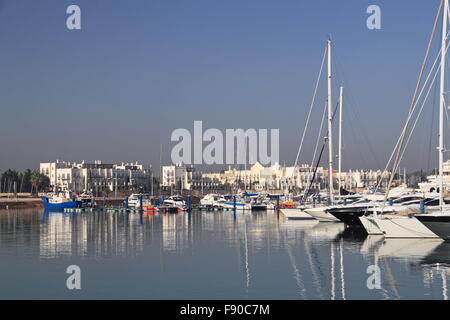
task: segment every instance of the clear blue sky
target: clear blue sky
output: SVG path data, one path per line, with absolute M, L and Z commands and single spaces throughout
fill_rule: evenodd
M 438 0 L 407 1 L 357 0 L 336 1 L 332 0 L 127 0 L 0 0 L 0 169 L 37 167 L 38 163 L 58 158 L 68 160 L 141 161 L 159 166 L 159 149 L 161 142 L 165 148 L 164 162 L 169 163 L 170 133 L 177 128 L 192 128 L 194 120 L 202 120 L 205 128 L 280 128 L 281 162 L 293 164 L 326 40 L 330 33 L 334 42 L 336 82 L 344 81 L 348 98 L 345 135 L 344 168 L 379 168 L 384 166 L 398 136 L 406 113 L 436 12 Z M 404 164 L 409 169 L 427 168 L 431 117 L 425 117 Z M 77 3 L 82 9 L 82 31 L 66 30 L 66 7 Z M 380 5 L 382 12 L 382 30 L 372 31 L 366 28 L 366 9 L 371 4 Z M 314 138 L 311 132 L 302 162 L 310 162 Z M 436 166 L 435 147 L 437 138 L 433 137 L 432 167 Z M 320 107 L 325 102 L 321 88 Z M 313 122 L 318 127 L 319 110 Z

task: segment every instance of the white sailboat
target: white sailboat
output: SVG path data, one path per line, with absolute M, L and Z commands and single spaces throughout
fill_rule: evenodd
M 329 200 L 330 204 L 334 203 L 333 176 L 333 161 L 334 153 L 333 155 L 332 126 L 333 115 L 332 92 L 332 44 L 331 40 L 327 40 L 327 56 L 328 60 L 327 75 L 327 86 L 328 90 L 327 96 L 328 118 L 328 132 L 327 136 L 328 146 L 328 154 L 329 158 L 328 173 Z M 334 217 L 334 216 L 327 212 L 328 206 L 321 206 L 323 207 L 318 207 L 306 209 L 305 212 L 314 218 L 322 222 L 339 222 L 340 220 Z
M 280 209 L 280 210 L 286 218 L 293 220 L 301 220 L 314 219 L 313 217 L 305 212 L 305 209 L 309 208 L 309 206 L 299 206 L 295 208 L 284 208 Z
M 439 155 L 439 183 L 440 205 L 440 210 L 431 214 L 424 214 L 416 215 L 416 218 L 427 228 L 444 240 L 450 240 L 450 211 L 444 208 L 444 203 L 443 198 L 444 194 L 443 171 L 444 143 L 443 136 L 444 138 L 444 113 L 446 106 L 445 97 L 446 93 L 445 86 L 445 75 L 446 59 L 448 44 L 448 31 L 449 4 L 448 0 L 443 0 L 442 36 L 441 47 L 441 68 L 440 91 L 439 126 L 439 145 L 438 149 Z
M 380 213 L 377 209 L 371 217 L 363 217 L 360 219 L 369 234 L 382 234 L 387 238 L 438 238 L 437 229 L 433 228 L 421 219 L 428 221 L 430 216 L 435 216 L 435 214 L 414 215 L 414 214 L 405 215 L 385 214 L 382 209 Z M 443 128 L 445 101 L 444 97 L 445 71 L 446 61 L 447 39 L 448 9 L 448 0 L 444 0 L 437 15 L 432 36 L 429 43 L 426 56 L 408 115 L 408 119 L 404 127 L 398 143 L 396 147 L 397 154 L 391 175 L 390 184 L 392 181 L 394 173 L 404 152 L 404 140 L 408 126 L 415 108 L 419 100 L 416 96 L 417 95 L 422 73 L 425 67 L 431 43 L 435 32 L 440 11 L 443 9 L 442 40 L 440 55 L 441 59 L 440 68 L 440 102 L 439 149 L 439 161 L 441 184 L 439 199 L 442 213 L 443 197 L 442 172 L 443 156 L 444 149 L 443 142 Z M 434 69 L 434 64 L 419 96 L 419 98 Z M 425 99 L 428 95 L 436 77 L 437 71 L 432 81 Z M 450 239 L 450 225 L 449 223 L 448 234 Z M 386 194 L 386 200 L 389 193 L 389 187 Z M 450 219 L 450 213 L 448 217 Z

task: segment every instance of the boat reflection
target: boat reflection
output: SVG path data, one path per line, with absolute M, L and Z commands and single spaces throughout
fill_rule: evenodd
M 361 249 L 361 253 L 374 255 L 378 257 L 389 257 L 407 260 L 407 261 L 418 260 L 426 256 L 442 244 L 442 240 L 438 239 L 387 239 L 382 236 L 372 235 L 368 235 Z
M 425 269 L 428 273 L 428 279 L 426 280 L 431 281 L 436 278 L 440 278 L 442 282 L 442 294 L 443 300 L 448 300 L 449 296 L 448 291 L 448 282 L 450 279 L 450 242 L 443 242 L 438 246 L 431 252 L 425 257 L 421 260 L 421 264 Z
M 149 279 L 156 285 L 174 289 L 182 282 L 204 293 L 212 294 L 209 287 L 189 280 L 191 278 L 202 279 L 206 276 L 211 283 L 216 281 L 240 298 L 273 298 L 273 291 L 280 295 L 276 298 L 315 299 L 345 299 L 362 298 L 377 299 L 408 298 L 411 290 L 404 286 L 415 286 L 417 292 L 440 292 L 437 298 L 444 297 L 440 288 L 446 286 L 450 268 L 450 244 L 430 239 L 385 239 L 379 236 L 367 236 L 358 230 L 346 227 L 340 223 L 323 223 L 313 220 L 287 220 L 273 212 L 238 213 L 228 212 L 196 212 L 180 214 L 146 214 L 107 212 L 17 212 L 11 211 L 0 214 L 0 255 L 7 253 L 17 254 L 17 247 L 25 248 L 21 252 L 32 255 L 40 261 L 67 258 L 91 264 L 109 262 L 111 267 L 131 264 L 138 272 L 150 270 L 163 276 Z M 367 267 L 374 265 L 381 267 L 382 290 L 367 290 Z

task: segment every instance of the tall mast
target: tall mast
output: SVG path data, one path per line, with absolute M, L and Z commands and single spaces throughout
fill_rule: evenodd
M 342 162 L 342 133 L 343 113 L 343 93 L 344 87 L 342 86 L 341 85 L 340 89 L 339 118 L 339 150 L 338 157 L 339 183 L 339 196 L 342 188 L 341 178 L 342 166 L 341 168 Z
M 334 202 L 333 181 L 333 152 L 332 129 L 332 118 L 333 114 L 332 95 L 332 58 L 331 53 L 332 48 L 331 47 L 332 43 L 330 39 L 327 42 L 328 66 L 328 73 L 327 77 L 328 87 L 328 96 L 327 100 L 328 104 L 328 136 L 329 158 L 329 198 L 332 204 Z
M 160 177 L 159 182 L 159 196 L 161 196 L 162 195 L 161 186 L 163 182 L 163 177 L 162 160 L 162 155 L 163 147 L 161 143 L 160 146 L 160 164 L 159 173 Z M 170 184 L 170 181 L 169 182 Z
M 448 0 L 444 0 L 442 31 L 441 61 L 440 72 L 440 100 L 439 123 L 439 145 L 438 149 L 439 153 L 439 185 L 440 183 L 439 191 L 440 195 L 439 200 L 441 211 L 443 204 L 443 168 L 444 146 L 443 134 L 444 129 L 445 93 L 445 74 L 446 52 L 447 34 L 448 12 Z
M 58 160 L 56 160 L 55 163 L 54 173 L 55 177 L 54 191 L 56 194 L 57 190 L 57 166 Z

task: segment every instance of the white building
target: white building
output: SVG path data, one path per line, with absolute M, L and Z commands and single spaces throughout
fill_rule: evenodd
M 145 187 L 149 185 L 151 177 L 151 168 L 138 163 L 105 164 L 99 160 L 94 161 L 94 163 L 87 163 L 83 161 L 80 163 L 55 160 L 57 162 L 40 163 L 40 172 L 50 178 L 50 185 L 67 188 L 75 192 L 92 191 L 103 191 L 107 190 L 111 191 L 124 189 L 131 190 L 136 190 L 140 187 Z
M 202 177 L 202 173 L 195 171 L 194 166 L 178 165 L 174 165 L 170 166 L 162 166 L 162 173 L 161 186 L 164 188 L 171 188 L 177 190 L 193 190 L 199 188 Z
M 427 177 L 427 182 L 422 182 L 417 185 L 419 185 L 419 189 L 424 192 L 429 192 L 434 189 L 435 191 L 439 189 L 440 183 L 440 179 L 439 174 L 435 174 L 437 175 L 431 175 Z M 449 160 L 443 163 L 443 179 L 444 191 L 448 191 L 450 188 L 450 160 Z
M 311 189 L 325 189 L 328 183 L 328 170 L 322 167 L 312 168 L 308 165 L 303 165 L 295 167 L 283 167 L 278 164 L 266 168 L 257 162 L 248 170 L 240 170 L 230 167 L 226 170 L 220 173 L 213 173 L 203 174 L 203 178 L 215 178 L 223 184 L 228 184 L 249 190 L 262 191 L 278 190 L 295 191 L 303 190 L 311 186 Z M 370 171 L 359 170 L 351 171 L 341 173 L 341 181 L 343 189 L 352 190 L 362 189 L 375 186 L 382 177 L 382 171 L 368 170 Z M 338 188 L 338 173 L 335 169 L 333 172 L 334 188 Z
M 162 172 L 161 187 L 166 189 L 170 189 L 174 192 L 179 192 L 183 190 L 213 190 L 222 189 L 223 185 L 219 180 L 218 177 L 210 177 L 206 174 L 196 171 L 193 166 L 179 165 L 173 166 L 162 166 Z

